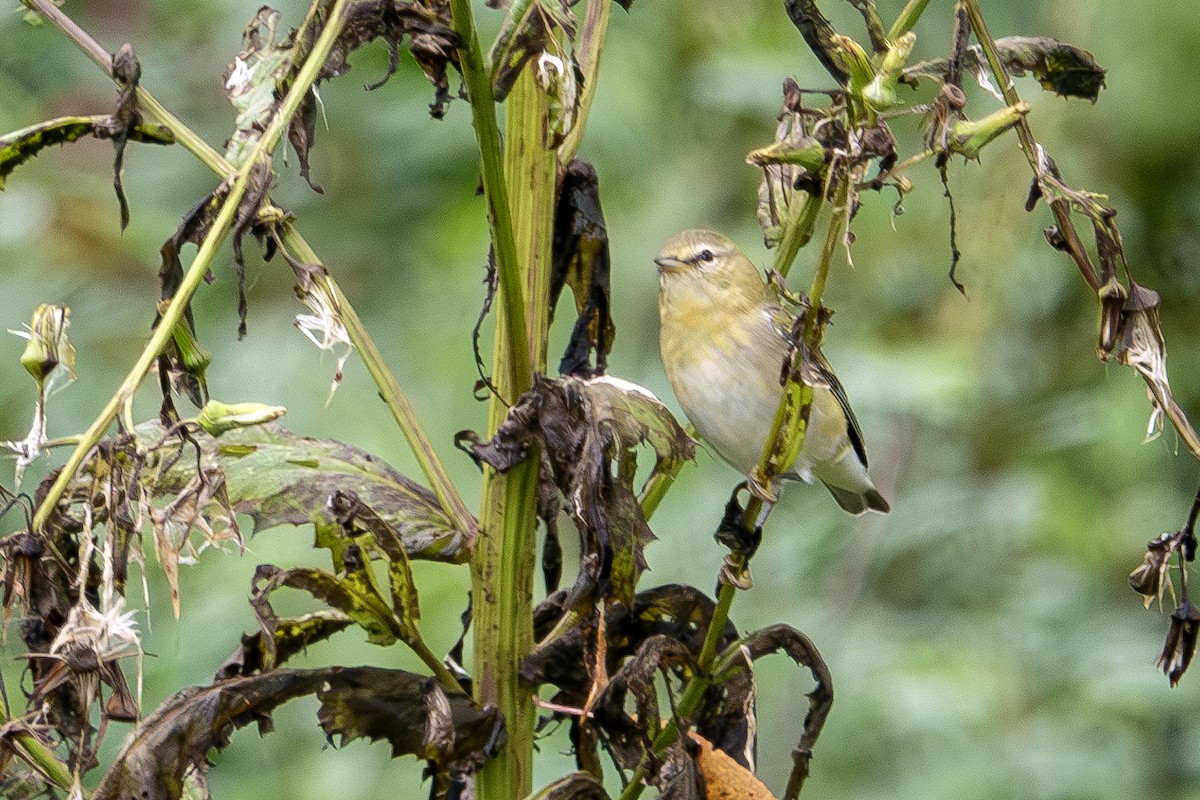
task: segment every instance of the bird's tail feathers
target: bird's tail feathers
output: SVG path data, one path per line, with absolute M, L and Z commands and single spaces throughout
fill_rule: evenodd
M 886 513 L 890 511 L 890 505 L 884 497 L 874 488 L 867 489 L 861 493 L 845 489 L 826 483 L 825 485 L 835 500 L 844 511 L 856 516 L 860 515 L 869 510 L 881 513 Z

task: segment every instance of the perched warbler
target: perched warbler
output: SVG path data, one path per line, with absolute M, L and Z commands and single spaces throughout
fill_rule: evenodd
M 689 230 L 670 238 L 656 259 L 660 277 L 661 357 L 670 383 L 683 410 L 700 435 L 724 460 L 748 476 L 760 461 L 783 391 L 780 378 L 795 317 L 781 306 L 751 261 L 726 237 L 708 230 Z M 869 510 L 888 512 L 890 507 L 869 478 L 862 435 L 841 384 L 818 352 L 809 369 L 813 398 L 803 446 L 783 477 L 822 481 L 844 511 L 857 515 Z

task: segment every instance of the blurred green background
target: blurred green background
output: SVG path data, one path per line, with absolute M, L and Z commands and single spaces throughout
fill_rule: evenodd
M 932 164 L 910 172 L 918 187 L 893 221 L 891 195 L 869 195 L 855 222 L 854 268 L 837 259 L 826 299 L 838 313 L 825 348 L 853 399 L 891 515 L 847 519 L 821 489 L 794 488 L 783 497 L 754 568 L 755 588 L 737 599 L 732 617 L 742 631 L 784 621 L 810 634 L 831 665 L 837 699 L 818 747 L 806 796 L 825 798 L 1200 798 L 1199 673 L 1172 690 L 1154 666 L 1168 623 L 1125 585 L 1148 539 L 1183 524 L 1199 473 L 1171 431 L 1143 445 L 1148 409 L 1142 382 L 1129 370 L 1095 360 L 1096 305 L 1070 261 L 1045 246 L 1046 209 L 1021 210 L 1031 175 L 1011 136 L 952 172 L 967 300 L 950 285 L 947 207 Z M 450 446 L 454 431 L 485 428 L 485 407 L 472 399 L 471 329 L 480 308 L 486 233 L 468 106 L 456 101 L 442 123 L 427 118 L 431 90 L 409 57 L 385 88 L 363 92 L 387 65 L 382 46 L 356 53 L 351 74 L 321 87 L 326 118 L 312 156 L 319 197 L 281 160 L 275 202 L 288 208 L 366 321 L 467 498 L 478 497 L 478 472 Z M 597 166 L 613 248 L 616 342 L 611 373 L 644 384 L 677 409 L 657 357 L 656 277 L 650 257 L 679 228 L 705 226 L 724 230 L 761 264 L 769 261 L 753 214 L 759 173 L 742 162 L 746 151 L 771 141 L 785 75 L 814 88 L 829 83 L 777 2 L 638 0 L 630 14 L 615 9 L 598 94 L 581 153 Z M 1110 73 L 1098 105 L 1059 99 L 1020 79 L 1032 126 L 1071 184 L 1111 195 L 1136 278 L 1161 292 L 1173 387 L 1182 407 L 1200 418 L 1200 161 L 1196 154 L 1200 99 L 1195 62 L 1200 16 L 1164 0 L 1129 6 L 1091 0 L 1033 3 L 985 1 L 992 33 L 1051 35 L 1089 49 Z M 41 301 L 70 305 L 80 380 L 50 401 L 50 435 L 82 431 L 115 389 L 146 340 L 157 294 L 158 249 L 185 211 L 214 187 L 214 178 L 182 149 L 131 145 L 125 162 L 133 225 L 118 233 L 109 143 L 88 141 L 47 152 L 12 176 L 0 198 L 0 326 L 18 329 Z M 195 304 L 200 336 L 216 357 L 208 376 L 213 397 L 287 405 L 287 425 L 306 435 L 344 439 L 420 474 L 360 364 L 350 360 L 342 390 L 325 406 L 335 359 L 319 354 L 292 326 L 297 306 L 287 265 L 249 259 L 250 335 L 238 342 L 235 286 L 228 248 Z M 65 9 L 110 50 L 132 41 L 142 63 L 144 86 L 218 148 L 234 118 L 222 95 L 222 73 L 259 3 L 249 0 L 67 2 Z M 255 621 L 245 600 L 256 563 L 326 565 L 306 529 L 285 528 L 255 536 L 244 555 L 207 553 L 182 575 L 183 616 L 176 622 L 152 553 L 147 552 L 145 707 L 210 676 Z M 386 745 L 324 746 L 311 701 L 282 708 L 271 736 L 240 730 L 209 775 L 216 798 L 423 797 L 414 760 L 389 760 Z M 29 27 L 16 10 L 0 14 L 0 132 L 61 114 L 106 112 L 116 90 L 52 27 Z M 658 511 L 644 586 L 676 581 L 711 588 L 723 553 L 711 537 L 735 474 L 703 451 Z M 758 671 L 761 776 L 780 791 L 806 705 L 807 676 L 777 656 Z M 453 643 L 469 583 L 466 568 L 418 564 L 426 638 L 439 653 Z M 17 361 L 23 342 L 7 336 L 0 343 L 0 440 L 24 437 L 35 390 Z M 397 647 L 380 651 L 348 633 L 313 648 L 299 663 L 418 665 Z M 915 59 L 947 50 L 951 2 L 934 2 L 919 27 Z M 539 786 L 570 767 L 562 730 L 540 743 Z M 12 697 L 19 682 L 20 638 L 10 624 L 1 664 Z M 849 4 L 825 2 L 840 29 L 861 36 Z M 806 287 L 815 253 L 803 252 L 793 273 L 794 287 Z M 917 124 L 897 122 L 902 153 L 915 152 Z M 29 469 L 26 490 L 65 456 L 60 451 Z M 968 110 L 978 117 L 995 102 L 972 85 Z M 500 14 L 479 7 L 481 29 L 490 37 Z M 288 25 L 299 23 L 304 5 L 282 7 Z M 150 388 L 138 408 L 146 418 L 157 408 Z M 900 0 L 879 0 L 886 21 L 900 9 Z M 568 325 L 559 322 L 551 352 L 562 349 Z M 105 747 L 112 754 L 125 732 L 116 725 Z

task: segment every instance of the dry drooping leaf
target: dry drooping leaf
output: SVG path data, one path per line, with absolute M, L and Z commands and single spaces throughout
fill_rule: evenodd
M 604 374 L 615 334 L 611 313 L 610 277 L 611 269 L 608 235 L 600 200 L 597 175 L 591 164 L 581 159 L 574 159 L 563 176 L 555 217 L 552 249 L 553 259 L 550 293 L 551 320 L 564 285 L 570 287 L 574 297 L 577 317 L 568 346 L 559 365 L 560 374 L 587 377 Z M 589 355 L 595 351 L 595 368 L 589 366 Z
M 1091 53 L 1049 37 L 1033 37 L 1011 36 L 995 40 L 997 55 L 1011 74 L 1019 77 L 1029 73 L 1037 79 L 1042 88 L 1062 96 L 1083 98 L 1095 102 L 1105 84 L 1106 71 L 1098 65 Z M 989 78 L 989 67 L 979 45 L 972 45 L 963 51 L 962 68 L 974 73 L 979 84 L 999 98 L 999 93 Z M 950 63 L 942 58 L 917 63 L 903 71 L 907 78 L 929 78 L 941 81 Z
M 538 442 L 549 464 L 550 478 L 559 491 L 585 542 L 584 560 L 595 559 L 599 570 L 580 569 L 580 585 L 599 582 L 612 597 L 630 605 L 638 577 L 646 567 L 642 551 L 653 536 L 638 503 L 634 489 L 637 445 L 650 444 L 657 458 L 652 475 L 693 457 L 694 444 L 658 399 L 641 387 L 609 376 L 586 380 L 565 376 L 553 381 L 541 379 L 512 407 L 507 418 L 490 441 L 481 442 L 469 431 L 458 434 L 472 456 L 503 472 L 528 457 L 530 440 Z
M 270 713 L 283 702 L 314 693 L 322 701 L 317 720 L 329 737 L 339 737 L 343 744 L 358 738 L 385 739 L 391 744 L 393 757 L 410 753 L 430 762 L 438 773 L 467 774 L 488 757 L 503 740 L 503 724 L 495 709 L 479 709 L 465 696 L 444 697 L 436 704 L 440 711 L 431 715 L 428 694 L 441 691 L 424 676 L 394 669 L 333 667 L 313 670 L 276 670 L 262 674 L 219 681 L 211 686 L 189 687 L 169 699 L 137 727 L 93 794 L 93 800 L 178 800 L 183 794 L 186 776 L 191 770 L 205 771 L 209 750 L 228 746 L 233 729 L 255 722 L 262 734 L 274 729 Z
M 712 743 L 693 731 L 689 737 L 700 746 L 700 752 L 695 761 L 704 780 L 706 800 L 775 800 L 775 797 L 755 775 L 724 752 L 714 748 Z

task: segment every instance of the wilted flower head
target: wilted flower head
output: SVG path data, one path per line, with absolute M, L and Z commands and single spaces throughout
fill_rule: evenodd
M 339 305 L 330 294 L 327 283 L 313 281 L 309 281 L 297 288 L 297 293 L 302 302 L 309 308 L 312 313 L 297 315 L 294 324 L 313 344 L 323 351 L 331 351 L 340 346 L 344 346 L 345 350 L 338 355 L 336 371 L 326 403 L 331 401 L 342 379 L 343 369 L 353 347 L 341 316 Z
M 1144 604 L 1148 609 L 1156 598 L 1161 598 L 1165 584 L 1164 580 L 1168 567 L 1168 560 L 1175 547 L 1176 534 L 1168 532 L 1148 543 L 1143 563 L 1131 572 L 1128 580 L 1132 589 L 1143 596 Z
M 70 308 L 42 303 L 35 311 L 26 331 L 9 331 L 15 335 L 27 339 L 27 345 L 20 359 L 23 366 L 47 392 L 65 373 L 71 380 L 75 378 L 74 368 L 75 352 L 67 336 Z
M 67 336 L 70 312 L 69 308 L 42 303 L 35 311 L 26 331 L 9 331 L 28 341 L 20 361 L 38 384 L 38 394 L 30 431 L 22 441 L 5 441 L 2 445 L 16 454 L 15 481 L 19 486 L 25 468 L 37 458 L 46 439 L 46 400 L 54 386 L 65 376 L 68 383 L 74 380 L 75 351 Z
M 1170 626 L 1164 649 L 1157 662 L 1169 679 L 1172 686 L 1176 686 L 1187 669 L 1194 655 L 1200 630 L 1200 611 L 1186 598 L 1172 613 Z

